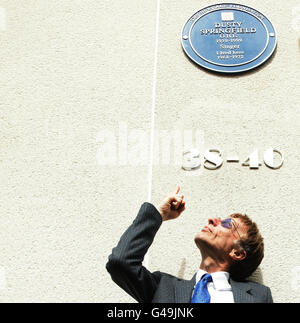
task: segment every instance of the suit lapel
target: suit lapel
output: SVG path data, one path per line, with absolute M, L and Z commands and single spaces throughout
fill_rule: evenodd
M 251 294 L 251 288 L 247 282 L 238 282 L 231 279 L 230 278 L 230 283 L 232 287 L 232 290 L 235 304 L 236 303 L 253 303 L 254 301 L 254 299 L 252 295 Z
M 193 289 L 196 282 L 196 273 L 191 280 L 180 280 L 176 282 L 175 287 L 175 303 L 190 303 Z

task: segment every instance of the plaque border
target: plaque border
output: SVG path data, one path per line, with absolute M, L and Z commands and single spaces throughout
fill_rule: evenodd
M 236 3 L 220 3 L 205 7 L 199 10 L 192 15 L 191 15 L 189 19 L 185 21 L 181 31 L 181 44 L 184 51 L 187 56 L 195 63 L 205 69 L 207 69 L 215 72 L 233 74 L 231 73 L 236 73 L 245 72 L 254 69 L 259 66 L 265 63 L 273 54 L 277 46 L 277 31 L 272 23 L 264 14 L 257 10 L 251 7 L 244 5 Z M 267 45 L 262 53 L 252 60 L 245 63 L 239 64 L 224 65 L 216 63 L 211 62 L 201 57 L 194 49 L 190 40 L 190 34 L 191 30 L 194 25 L 199 19 L 205 15 L 215 11 L 220 11 L 222 10 L 237 10 L 245 12 L 253 16 L 257 19 L 262 22 L 265 27 L 267 31 L 268 37 L 268 41 Z M 190 55 L 185 47 L 185 42 L 188 40 L 189 43 L 193 52 L 204 61 L 212 65 L 227 68 L 242 66 L 249 64 L 253 62 L 261 57 L 267 49 L 269 45 L 270 41 L 270 33 L 268 29 L 262 20 L 259 16 L 260 16 L 267 20 L 273 29 L 274 31 L 274 45 L 270 53 L 260 62 L 253 66 L 246 68 L 235 70 L 223 70 L 202 64 L 196 60 Z M 184 36 L 183 32 L 186 26 L 190 21 L 194 21 L 188 31 L 188 38 L 184 40 Z M 215 7 L 221 5 L 221 8 L 217 8 L 204 13 L 199 16 L 200 11 Z M 259 15 L 256 15 L 252 13 L 242 9 L 243 8 L 247 8 Z M 239 6 L 242 8 L 228 7 L 232 5 Z M 194 18 L 197 14 L 198 16 Z M 184 34 L 187 35 L 187 33 Z

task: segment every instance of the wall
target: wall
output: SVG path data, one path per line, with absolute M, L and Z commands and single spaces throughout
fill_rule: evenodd
M 133 221 L 141 204 L 148 199 L 155 204 L 178 183 L 181 187 L 187 202 L 187 209 L 179 220 L 163 224 L 149 252 L 149 270 L 159 270 L 190 279 L 199 267 L 200 257 L 192 239 L 211 216 L 225 216 L 233 212 L 246 213 L 257 222 L 265 239 L 265 259 L 253 279 L 270 286 L 275 302 L 298 302 L 300 289 L 299 216 L 299 126 L 299 1 L 270 1 L 246 0 L 241 3 L 252 7 L 267 15 L 277 29 L 278 45 L 274 56 L 260 68 L 245 74 L 232 76 L 210 73 L 190 62 L 181 49 L 180 34 L 183 24 L 195 11 L 216 2 L 161 0 L 157 26 L 157 1 L 150 0 L 24 1 L 1 1 L 7 19 L 0 32 L 0 122 L 1 206 L 0 262 L 1 272 L 0 301 L 5 302 L 134 302 L 131 298 L 114 284 L 105 269 L 107 258 L 122 233 Z M 219 147 L 225 155 L 236 151 L 243 160 L 257 147 L 261 153 L 270 146 L 276 146 L 285 156 L 283 168 L 273 171 L 263 165 L 257 170 L 226 162 L 219 170 L 187 173 L 172 158 L 173 151 L 182 151 L 184 133 L 201 134 L 198 145 Z M 150 137 L 153 129 L 164 138 Z M 104 147 L 107 153 L 106 160 L 102 159 Z M 169 145 L 171 154 L 165 153 Z M 163 138 L 171 140 L 169 144 Z

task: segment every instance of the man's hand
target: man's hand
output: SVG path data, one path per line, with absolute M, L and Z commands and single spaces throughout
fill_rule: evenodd
M 177 184 L 175 191 L 165 196 L 164 198 L 158 206 L 157 208 L 162 217 L 163 222 L 164 221 L 174 219 L 178 217 L 185 210 L 185 206 L 184 195 L 179 194 L 180 188 Z

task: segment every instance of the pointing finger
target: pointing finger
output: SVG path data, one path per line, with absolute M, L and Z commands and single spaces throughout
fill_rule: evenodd
M 179 190 L 180 192 L 180 187 L 181 186 L 177 185 L 175 190 L 174 193 L 177 194 L 178 194 Z

